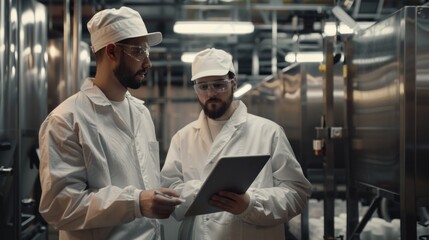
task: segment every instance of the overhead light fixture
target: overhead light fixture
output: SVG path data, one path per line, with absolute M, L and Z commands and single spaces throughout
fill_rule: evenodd
M 183 53 L 181 57 L 181 61 L 187 63 L 192 63 L 197 53 L 195 52 L 187 52 Z
M 341 22 L 338 24 L 335 22 L 326 22 L 324 25 L 324 34 L 327 36 L 334 36 L 338 33 L 337 32 L 341 34 L 351 34 L 355 31 L 345 24 Z M 369 27 L 375 23 L 373 22 L 357 22 L 359 29 L 365 29 Z
M 249 83 L 245 83 L 239 87 L 234 93 L 234 98 L 239 98 L 248 92 L 252 89 L 252 85 Z
M 175 33 L 184 34 L 212 35 L 219 35 L 240 34 L 248 34 L 254 32 L 254 27 L 253 23 L 249 22 L 239 21 L 177 21 L 174 25 L 173 29 Z
M 322 62 L 323 60 L 323 53 L 321 52 L 300 52 L 296 53 L 292 52 L 289 52 L 285 57 L 285 61 L 291 63 L 300 62 L 298 63 L 307 62 Z

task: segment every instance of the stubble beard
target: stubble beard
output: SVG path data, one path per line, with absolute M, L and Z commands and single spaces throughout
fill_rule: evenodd
M 140 88 L 143 83 L 143 81 L 138 80 L 138 75 L 141 75 L 140 71 L 136 73 L 132 73 L 132 71 L 125 65 L 123 61 L 121 61 L 119 65 L 113 70 L 115 76 L 124 87 L 127 88 L 136 89 Z
M 223 116 L 231 105 L 233 99 L 233 95 L 231 93 L 229 97 L 226 102 L 221 100 L 222 99 L 216 98 L 212 98 L 208 99 L 205 103 L 202 103 L 199 99 L 199 102 L 204 111 L 205 115 L 211 119 L 217 119 Z M 215 101 L 217 105 L 220 100 L 221 102 L 221 103 L 220 107 L 216 108 L 215 107 L 214 103 Z M 210 106 L 212 103 L 214 107 L 210 108 Z

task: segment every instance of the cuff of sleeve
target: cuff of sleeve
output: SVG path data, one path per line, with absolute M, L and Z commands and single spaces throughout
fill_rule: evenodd
M 140 209 L 140 193 L 143 191 L 136 189 L 134 192 L 135 211 L 135 216 L 136 218 L 140 218 L 143 217 L 143 216 Z
M 253 191 L 249 189 L 249 191 L 247 191 L 248 196 L 249 194 L 249 200 L 250 198 L 249 204 L 246 210 L 237 216 L 239 216 L 241 218 L 245 219 L 247 215 L 251 212 L 255 205 L 255 200 L 256 202 L 255 197 Z

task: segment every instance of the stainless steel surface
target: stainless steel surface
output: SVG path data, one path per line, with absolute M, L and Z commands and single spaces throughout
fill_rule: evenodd
M 0 166 L 5 165 L 10 167 L 9 159 L 12 157 L 4 155 L 16 144 L 17 115 L 17 109 L 14 105 L 17 101 L 17 83 L 16 76 L 14 73 L 14 69 L 16 69 L 16 60 L 10 53 L 10 42 L 15 40 L 13 33 L 15 24 L 11 24 L 11 18 L 9 8 L 9 1 L 1 1 L 0 4 L 0 117 L 0 144 L 1 148 L 0 153 Z
M 255 84 L 254 89 L 247 94 L 242 99 L 247 105 L 250 112 L 270 119 L 282 126 L 286 133 L 296 155 L 301 164 L 305 164 L 304 168 L 313 169 L 323 169 L 323 160 L 319 157 L 314 156 L 312 148 L 312 140 L 316 137 L 315 128 L 320 126 L 320 118 L 323 113 L 323 76 L 319 69 L 319 63 L 298 63 L 282 70 L 279 74 L 268 76 L 264 81 Z M 334 116 L 333 121 L 335 126 L 343 126 L 343 88 L 342 65 L 339 63 L 333 66 L 334 84 L 334 89 L 333 96 L 334 100 L 333 111 Z M 335 168 L 344 168 L 342 152 L 336 152 L 335 159 L 336 159 Z M 335 142 L 334 144 L 341 148 L 342 142 Z
M 429 35 L 429 7 L 405 7 L 388 18 L 372 26 L 361 34 L 353 36 L 347 44 L 348 80 L 347 88 L 348 128 L 349 129 L 351 178 L 362 185 L 374 190 L 380 195 L 389 196 L 400 201 L 401 237 L 405 239 L 416 239 L 417 208 L 429 206 L 429 194 L 428 175 L 429 165 L 427 158 L 429 151 L 428 120 L 429 90 L 428 86 L 429 78 L 428 70 L 429 64 L 429 43 L 427 39 Z
M 428 21 L 427 16 L 429 16 L 427 8 L 414 8 L 407 7 L 394 15 L 368 29 L 361 35 L 357 35 L 352 38 L 352 48 L 347 57 L 352 81 L 352 122 L 349 130 L 352 143 L 351 150 L 351 160 L 353 172 L 356 179 L 361 182 L 379 188 L 399 194 L 401 177 L 400 170 L 401 162 L 415 162 L 415 172 L 409 173 L 415 175 L 417 195 L 428 196 L 429 190 L 427 183 L 429 179 L 427 172 L 429 165 L 425 159 L 428 153 L 429 138 L 426 133 L 428 129 L 428 107 L 429 57 L 428 52 L 429 44 L 426 40 L 429 36 Z M 413 8 L 414 12 L 408 12 Z
M 335 178 L 335 156 L 334 139 L 326 136 L 324 140 L 325 146 L 323 163 L 324 169 L 324 237 L 327 239 L 335 239 L 335 229 L 334 224 L 336 191 Z M 323 76 L 323 118 L 325 122 L 323 127 L 330 128 L 335 127 L 334 120 L 335 113 L 334 112 L 334 66 L 333 62 L 334 48 L 334 37 L 326 37 L 324 40 L 324 63 L 325 68 Z
M 22 12 L 20 15 L 20 32 L 18 52 L 19 67 L 18 72 L 19 98 L 19 116 L 20 145 L 21 175 L 22 177 L 20 186 L 22 198 L 30 198 L 33 187 L 38 175 L 38 171 L 36 166 L 38 159 L 33 159 L 37 147 L 38 137 L 38 130 L 41 123 L 47 115 L 47 66 L 46 57 L 47 35 L 47 15 L 45 6 L 35 1 L 21 1 L 21 8 Z
M 38 180 L 38 159 L 36 154 L 38 130 L 42 120 L 46 117 L 47 111 L 47 72 L 46 68 L 47 24 L 47 10 L 45 6 L 33 0 L 17 1 L 1 1 L 0 10 L 0 82 L 1 86 L 0 105 L 0 167 L 4 166 L 3 170 L 13 168 L 7 174 L 0 174 L 0 206 L 1 210 L 0 227 L 3 239 L 28 239 L 41 229 L 37 217 L 37 208 L 32 199 L 37 199 L 37 191 L 34 187 Z
M 18 100 L 18 89 L 16 71 L 18 66 L 14 48 L 10 46 L 16 46 L 17 34 L 17 19 L 15 14 L 17 10 L 16 5 L 12 0 L 0 1 L 0 80 L 0 139 L 2 148 L 0 152 L 0 166 L 13 169 L 14 165 L 14 161 L 17 157 L 18 127 L 18 109 L 16 104 Z M 9 236 L 13 236 L 14 230 L 7 227 L 8 223 L 12 221 L 12 217 L 16 211 L 10 206 L 14 206 L 13 176 L 2 174 L 0 177 L 0 210 L 2 214 L 0 214 L 0 228 L 2 233 L 8 231 Z
M 90 65 L 90 46 L 85 42 L 80 42 L 79 47 L 80 52 L 77 54 L 79 60 L 78 62 L 79 66 L 75 68 L 80 70 L 76 73 L 77 81 L 71 81 L 75 78 L 66 78 L 64 67 L 64 42 L 62 38 L 59 39 L 49 39 L 47 44 L 48 66 L 47 72 L 48 90 L 48 95 L 47 99 L 48 103 L 48 113 L 52 110 L 60 103 L 70 96 L 71 89 L 77 89 L 79 90 L 85 78 L 89 77 Z
M 429 5 L 426 4 L 426 8 L 417 8 L 416 15 L 417 20 L 415 24 L 415 37 L 407 36 L 416 45 L 415 58 L 415 123 L 410 122 L 408 128 L 411 130 L 415 129 L 415 144 L 416 174 L 416 190 L 417 196 L 428 198 L 429 196 L 429 163 L 428 159 L 429 153 L 429 137 L 427 133 L 429 133 L 429 49 L 429 21 Z M 429 201 L 425 201 L 425 206 L 429 206 Z M 414 153 L 412 148 L 410 153 Z

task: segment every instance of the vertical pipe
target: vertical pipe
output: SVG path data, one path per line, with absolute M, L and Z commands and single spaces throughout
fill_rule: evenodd
M 259 42 L 260 42 L 258 38 L 257 40 L 256 38 L 254 47 L 255 46 L 252 51 L 252 76 L 256 76 L 259 75 L 259 61 L 258 50 Z
M 64 0 L 64 6 L 63 27 L 63 60 L 63 77 L 64 81 L 66 84 L 66 96 L 70 96 L 72 93 L 72 87 L 70 75 L 70 49 L 71 51 L 70 42 L 70 0 Z
M 407 7 L 404 11 L 404 26 L 401 32 L 404 45 L 401 48 L 400 63 L 399 67 L 400 71 L 400 76 L 399 83 L 401 96 L 400 94 L 400 197 L 401 239 L 417 239 L 416 224 L 417 219 L 416 214 L 417 209 L 416 202 L 415 172 L 416 164 L 416 128 L 415 124 L 416 108 L 416 53 L 416 7 Z
M 354 137 L 350 131 L 353 125 L 353 119 L 352 115 L 353 111 L 353 77 L 352 64 L 348 60 L 344 75 L 344 79 L 345 93 L 344 92 L 345 100 L 345 129 L 346 129 L 348 138 L 345 142 L 345 169 L 347 178 L 346 181 L 346 202 L 347 214 L 346 235 L 348 240 L 359 239 L 352 235 L 354 229 L 359 225 L 358 193 L 355 185 L 355 181 L 352 169 L 351 168 L 350 155 L 352 140 Z M 354 51 L 351 41 L 346 40 L 345 47 L 345 56 L 352 56 Z
M 278 45 L 277 36 L 278 25 L 277 22 L 277 11 L 273 10 L 272 13 L 272 61 L 271 59 L 272 67 L 272 75 L 277 74 L 277 43 Z
M 21 134 L 22 124 L 20 120 L 19 106 L 21 105 L 20 100 L 20 95 L 21 73 L 20 69 L 21 67 L 21 62 L 19 62 L 22 53 L 21 50 L 21 37 L 22 19 L 20 18 L 22 15 L 22 2 L 10 0 L 9 3 L 10 9 L 13 13 L 13 8 L 15 8 L 15 12 L 16 16 L 12 16 L 11 19 L 14 18 L 16 21 L 14 25 L 12 21 L 10 25 L 15 27 L 15 29 L 12 28 L 10 32 L 11 36 L 10 41 L 10 45 L 14 44 L 16 46 L 14 52 L 15 53 L 11 53 L 9 61 L 12 61 L 15 63 L 16 94 L 16 99 L 18 108 L 17 115 L 17 121 L 18 125 L 17 132 L 17 147 L 15 148 L 13 166 L 13 201 L 14 207 L 13 212 L 14 220 L 13 218 L 14 239 L 20 239 L 21 227 L 21 200 L 20 187 L 21 157 L 21 141 L 22 139 Z M 15 58 L 14 60 L 11 58 Z
M 325 152 L 326 154 L 324 160 L 325 180 L 324 185 L 325 185 L 324 208 L 324 227 L 325 239 L 335 239 L 334 224 L 334 203 L 335 191 L 334 168 L 335 159 L 334 158 L 334 147 L 332 139 L 328 136 L 325 136 Z M 324 39 L 324 50 L 326 70 L 323 85 L 323 100 L 324 102 L 323 113 L 325 117 L 325 126 L 328 130 L 334 126 L 334 121 L 333 80 L 333 37 L 328 37 Z
M 73 54 L 72 52 L 73 63 L 72 70 L 73 68 L 72 77 L 73 75 L 72 81 L 71 92 L 72 94 L 77 92 L 79 88 L 78 84 L 79 84 L 81 79 L 79 79 L 81 70 L 80 67 L 79 59 L 80 53 L 81 31 L 81 12 L 82 10 L 81 5 L 81 1 L 79 0 L 74 0 L 73 23 L 73 50 L 72 48 Z
M 304 145 L 304 140 L 308 136 L 306 133 L 307 129 L 303 127 L 310 117 L 308 113 L 308 107 L 309 103 L 308 94 L 309 89 L 307 79 L 307 73 L 308 71 L 304 65 L 301 65 L 300 69 L 301 81 L 300 94 L 301 118 L 299 122 L 300 123 L 299 128 L 300 132 L 299 136 L 299 160 L 301 164 L 304 175 L 308 178 L 308 167 L 307 158 L 304 154 L 304 151 L 307 151 L 305 143 Z M 301 231 L 301 235 L 300 239 L 309 239 L 309 206 L 302 211 L 301 216 L 301 225 L 300 223 Z

